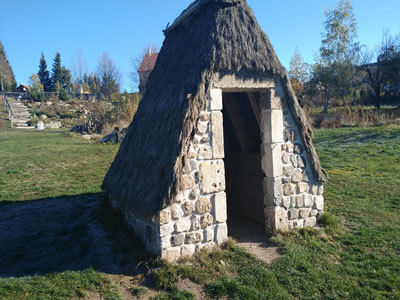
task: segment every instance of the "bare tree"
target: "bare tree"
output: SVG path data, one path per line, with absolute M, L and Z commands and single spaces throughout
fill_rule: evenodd
M 396 37 L 391 36 L 388 31 L 384 31 L 380 45 L 378 46 L 376 50 L 365 50 L 363 57 L 362 64 L 360 68 L 364 73 L 362 77 L 362 83 L 367 85 L 372 90 L 374 105 L 379 109 L 387 93 L 388 88 L 393 82 L 397 82 L 396 77 L 400 79 L 400 35 Z
M 147 54 L 159 54 L 159 49 L 154 43 L 150 48 L 150 46 L 143 48 L 142 53 L 136 57 L 131 59 L 131 66 L 132 70 L 128 75 L 128 76 L 130 80 L 130 86 L 133 90 L 137 90 L 139 88 L 141 81 L 141 77 L 139 71 L 139 70 L 146 55 Z M 142 78 L 142 82 L 143 80 L 147 82 L 147 79 L 149 74 L 145 74 L 147 78 Z
M 78 48 L 76 55 L 73 57 L 72 62 L 72 74 L 73 84 L 75 88 L 81 89 L 81 88 L 84 83 L 84 78 L 86 74 L 87 76 L 88 69 L 86 61 L 82 56 L 81 50 Z
M 97 68 L 97 75 L 100 79 L 100 89 L 103 97 L 107 98 L 114 94 L 120 94 L 120 87 L 122 75 L 119 69 L 105 51 L 102 56 L 99 58 Z

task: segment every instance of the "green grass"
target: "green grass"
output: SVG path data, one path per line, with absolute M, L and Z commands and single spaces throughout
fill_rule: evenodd
M 315 143 L 322 162 L 330 177 L 325 189 L 326 208 L 329 212 L 321 221 L 324 227 L 318 230 L 301 230 L 274 237 L 274 241 L 279 243 L 283 256 L 269 266 L 236 246 L 234 242 L 228 242 L 224 249 L 211 254 L 203 253 L 188 264 L 176 265 L 166 264 L 157 271 L 158 285 L 165 289 L 174 289 L 179 278 L 188 278 L 196 283 L 204 285 L 209 296 L 215 298 L 227 296 L 232 299 L 400 299 L 400 131 L 398 126 L 360 129 L 350 128 L 316 131 Z
M 106 278 L 101 274 L 91 269 L 80 272 L 66 272 L 55 274 L 51 274 L 44 276 L 36 276 L 24 279 L 12 279 L 0 280 L 0 299 L 7 300 L 29 300 L 38 299 L 42 300 L 65 299 L 78 299 L 87 296 L 89 292 L 94 292 L 105 300 L 119 300 L 121 299 L 116 290 Z
M 176 265 L 160 263 L 153 277 L 156 284 L 164 292 L 158 295 L 158 299 L 193 299 L 193 293 L 177 290 L 177 281 L 186 278 L 203 287 L 206 294 L 213 298 L 248 299 L 400 299 L 400 126 L 385 126 L 383 127 L 327 129 L 316 130 L 314 141 L 324 167 L 329 175 L 329 182 L 325 186 L 326 214 L 321 221 L 322 229 L 302 230 L 279 235 L 273 238 L 280 248 L 283 255 L 269 266 L 230 241 L 221 250 L 210 253 L 202 252 L 192 260 Z M 117 146 L 96 144 L 67 134 L 63 131 L 26 132 L 6 128 L 7 123 L 0 115 L 0 199 L 4 201 L 23 201 L 67 195 L 76 195 L 100 191 L 101 181 L 117 150 Z M 113 284 L 101 273 L 91 269 L 75 272 L 65 272 L 24 278 L 0 280 L 0 299 L 75 299 L 91 292 L 99 294 L 105 299 L 120 299 Z M 139 286 L 134 292 L 140 295 L 143 291 Z
M 119 146 L 109 144 L 105 145 L 87 141 L 79 137 L 69 135 L 65 130 L 40 131 L 4 130 L 0 130 L 0 187 L 0 201 L 11 201 L 32 200 L 57 196 L 99 192 L 101 182 Z

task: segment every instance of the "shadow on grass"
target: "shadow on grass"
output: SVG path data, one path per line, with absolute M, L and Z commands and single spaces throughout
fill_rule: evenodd
M 91 267 L 98 271 L 110 274 L 134 274 L 140 272 L 136 267 L 138 263 L 149 258 L 149 254 L 145 251 L 141 242 L 125 224 L 122 215 L 112 209 L 104 199 L 104 194 L 84 194 L 76 196 L 66 196 L 23 202 L 5 204 L 0 206 L 0 277 L 18 277 L 34 275 L 42 275 L 56 272 L 85 270 Z

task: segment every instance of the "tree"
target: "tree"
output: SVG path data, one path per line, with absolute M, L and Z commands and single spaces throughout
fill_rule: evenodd
M 396 87 L 398 87 L 397 94 L 399 94 L 400 86 L 400 35 L 394 38 L 387 32 L 384 32 L 381 43 L 377 51 L 372 51 L 367 49 L 364 53 L 362 64 L 359 69 L 362 71 L 362 83 L 366 85 L 372 91 L 373 97 L 373 104 L 379 109 L 385 97 L 386 96 L 396 92 Z
M 99 58 L 98 62 L 97 71 L 97 75 L 100 80 L 100 89 L 101 93 L 104 98 L 109 98 L 111 95 L 120 93 L 120 84 L 122 75 L 119 69 L 108 55 L 107 53 L 103 53 L 103 55 Z
M 61 57 L 59 52 L 57 52 L 53 62 L 52 69 L 51 82 L 52 86 L 51 90 L 59 92 L 57 88 L 57 82 L 62 90 L 63 89 L 69 90 L 71 87 L 71 76 L 70 71 L 65 68 L 65 67 L 61 65 Z
M 30 87 L 28 91 L 28 97 L 33 100 L 39 102 L 43 102 L 45 99 L 44 93 L 43 92 L 44 90 L 39 77 L 37 74 L 32 74 L 30 77 L 29 84 L 30 82 Z
M 299 52 L 297 48 L 296 48 L 295 52 L 290 61 L 289 77 L 290 79 L 291 85 L 297 96 L 300 97 L 303 93 L 304 84 L 306 83 L 307 77 L 307 66 L 303 61 Z
M 72 80 L 74 88 L 80 92 L 82 90 L 83 92 L 84 88 L 83 86 L 85 83 L 85 77 L 87 77 L 87 70 L 88 68 L 86 62 L 83 58 L 80 49 L 78 49 L 76 55 L 73 59 L 72 64 Z
M 49 76 L 49 72 L 47 69 L 47 65 L 43 52 L 41 53 L 41 57 L 39 65 L 39 70 L 37 74 L 45 92 L 49 92 L 51 89 L 51 81 Z
M 15 90 L 17 85 L 13 71 L 9 62 L 3 45 L 0 40 L 0 91 L 10 91 L 10 92 Z
M 92 73 L 87 76 L 83 77 L 85 78 L 85 82 L 89 89 L 90 93 L 96 93 L 96 94 L 101 92 L 100 89 L 100 78 L 94 73 Z
M 322 34 L 322 38 L 319 58 L 313 69 L 313 79 L 314 83 L 320 85 L 324 91 L 324 112 L 328 114 L 329 100 L 333 97 L 345 97 L 353 94 L 355 85 L 356 71 L 355 65 L 359 62 L 360 45 L 355 41 L 357 37 L 357 26 L 352 5 L 350 0 L 341 0 L 334 10 L 328 10 L 325 12 L 326 20 L 324 23 L 325 30 L 326 32 Z

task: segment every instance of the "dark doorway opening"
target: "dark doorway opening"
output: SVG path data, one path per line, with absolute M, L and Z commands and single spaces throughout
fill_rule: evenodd
M 228 220 L 228 229 L 229 235 L 239 241 L 250 237 L 251 233 L 264 234 L 264 226 L 265 222 L 264 211 L 264 196 L 263 183 L 265 175 L 262 170 L 260 147 L 261 149 L 261 116 L 259 106 L 259 100 L 260 96 L 259 92 L 251 93 L 240 92 L 234 93 L 223 93 L 223 107 L 225 158 L 226 194 L 227 196 Z

